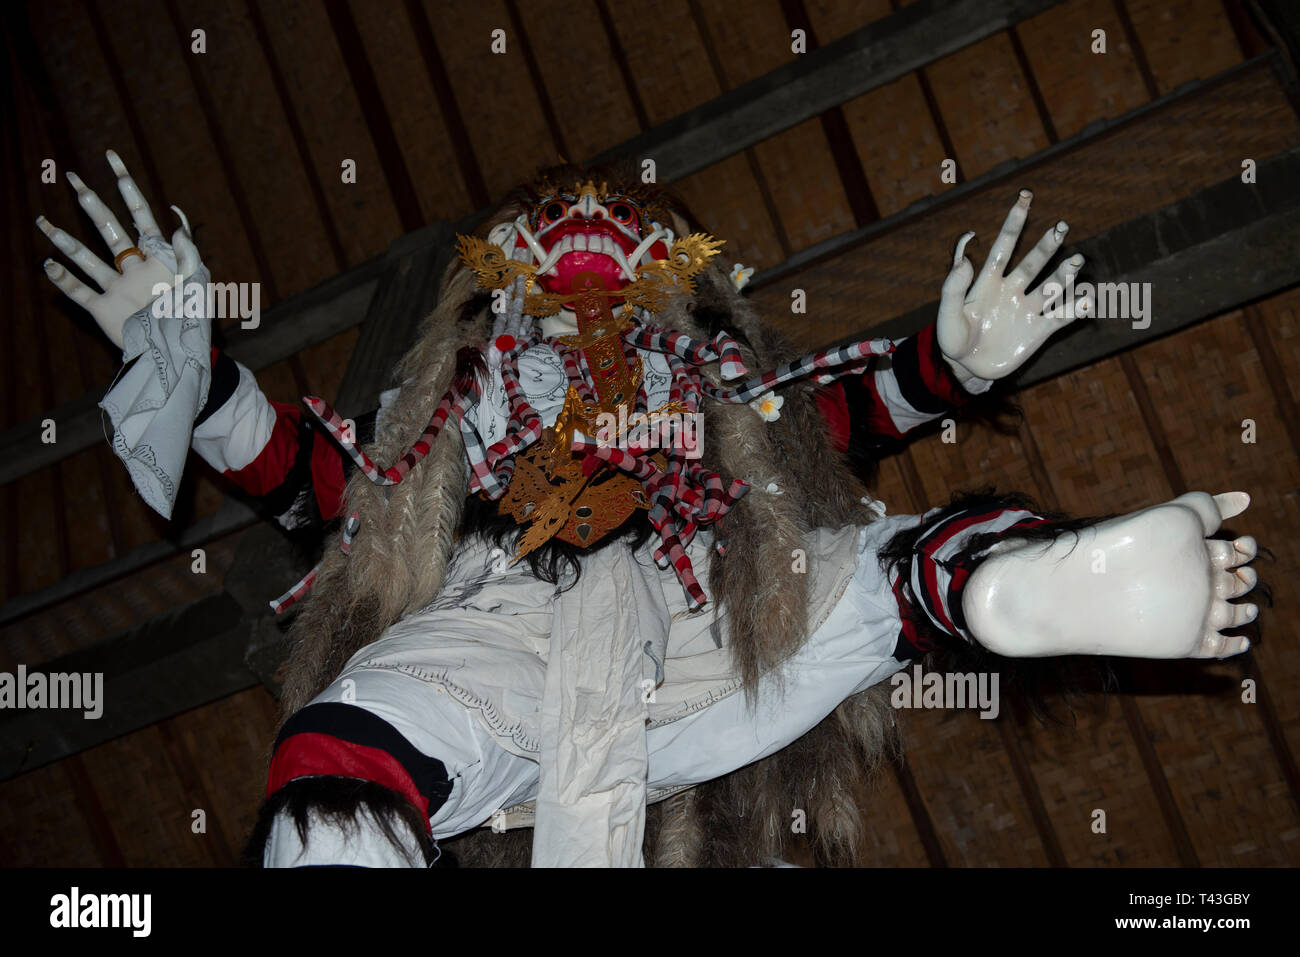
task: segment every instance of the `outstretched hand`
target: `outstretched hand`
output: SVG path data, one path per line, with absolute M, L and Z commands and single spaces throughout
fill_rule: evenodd
M 133 178 L 118 155 L 110 149 L 106 154 L 139 237 L 134 245 L 110 208 L 72 171 L 65 174 L 77 193 L 79 204 L 91 218 L 114 258 L 112 267 L 72 236 L 49 222 L 43 215 L 35 221 L 40 229 L 99 289 L 89 286 L 53 258 L 44 261 L 44 271 L 56 286 L 90 313 L 107 337 L 120 349 L 123 345 L 123 326 L 129 317 L 155 300 L 154 288 L 161 283 L 171 286 L 177 274 L 189 278 L 203 267 L 183 213 L 176 206 L 171 207 L 182 221 L 168 244 Z
M 1032 193 L 1022 190 L 990 251 L 987 261 L 973 285 L 974 267 L 963 251 L 974 233 L 966 232 L 957 242 L 953 267 L 944 283 L 938 317 L 937 335 L 940 349 L 962 381 L 974 377 L 997 380 L 1011 374 L 1033 355 L 1049 336 L 1079 316 L 1092 314 L 1094 304 L 1089 296 L 1066 302 L 1063 291 L 1049 297 L 1048 289 L 1066 290 L 1085 261 L 1079 253 L 1068 258 L 1041 284 L 1029 293 L 1027 288 L 1062 243 L 1069 229 L 1063 221 L 1050 228 L 1016 268 L 1004 274 L 1028 216 Z

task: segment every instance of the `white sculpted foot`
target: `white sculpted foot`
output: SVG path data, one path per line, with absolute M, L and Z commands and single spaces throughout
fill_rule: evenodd
M 1038 543 L 1012 538 L 998 543 L 965 584 L 961 603 L 971 632 L 986 649 L 1011 658 L 1085 654 L 1154 658 L 1222 658 L 1245 651 L 1250 643 L 1244 637 L 1220 634 L 1220 629 L 1237 627 L 1255 620 L 1259 610 L 1254 604 L 1232 604 L 1227 600 L 1243 595 L 1256 585 L 1257 574 L 1246 565 L 1256 554 L 1256 541 L 1247 535 L 1232 542 L 1206 539 L 1223 521 L 1244 511 L 1251 500 L 1243 491 L 1216 495 L 1195 491 L 1159 505 Z

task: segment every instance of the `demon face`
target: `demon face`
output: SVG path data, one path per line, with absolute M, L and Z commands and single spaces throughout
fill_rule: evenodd
M 528 215 L 527 230 L 539 246 L 537 278 L 542 288 L 551 293 L 569 293 L 574 275 L 583 272 L 594 272 L 602 278 L 607 289 L 620 289 L 636 279 L 636 269 L 643 264 L 666 257 L 672 238 L 672 232 L 657 222 L 642 201 L 619 190 L 611 190 L 603 183 L 598 187 L 591 180 L 568 189 L 556 190 L 540 197 Z M 524 230 L 517 230 L 516 247 L 527 247 Z

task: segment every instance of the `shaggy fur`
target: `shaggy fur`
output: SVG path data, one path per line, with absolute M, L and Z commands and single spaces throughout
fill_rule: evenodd
M 740 477 L 755 486 L 715 529 L 728 551 L 712 560 L 708 589 L 712 601 L 727 613 L 731 653 L 751 699 L 758 677 L 779 667 L 807 639 L 807 576 L 785 572 L 807 529 L 868 523 L 874 516 L 860 502 L 866 491 L 833 448 L 807 383 L 782 389 L 785 401 L 780 419 L 766 424 L 748 408 L 706 401 L 704 465 L 728 478 Z M 348 509 L 358 509 L 362 523 L 350 558 L 329 547 L 312 593 L 292 627 L 293 642 L 282 705 L 286 718 L 326 687 L 353 653 L 438 594 L 462 516 L 466 492 L 462 443 L 456 429 L 443 429 L 430 455 L 387 495 L 358 473 L 347 486 Z M 868 691 L 844 703 L 817 727 L 777 755 L 671 799 L 657 816 L 654 862 L 743 866 L 782 854 L 794 808 L 804 808 L 818 859 L 829 864 L 859 863 L 862 835 L 858 806 L 872 768 L 893 742 L 893 721 L 879 692 Z M 439 304 L 400 366 L 396 379 L 405 383 L 382 433 L 367 451 L 378 464 L 391 463 L 423 429 L 454 374 L 454 356 L 463 346 L 485 346 L 492 319 L 488 300 L 474 288 L 471 274 L 456 262 L 444 277 Z M 715 264 L 698 277 L 695 296 L 679 295 L 653 318 L 656 323 L 702 339 L 723 325 L 735 334 L 751 373 L 770 368 L 797 354 L 736 292 L 724 268 Z M 507 846 L 522 854 L 526 837 L 488 834 L 455 842 L 462 863 L 505 862 Z M 480 234 L 517 216 L 528 196 L 521 192 L 479 228 Z M 697 227 L 678 214 L 673 227 L 680 234 Z M 579 170 L 549 170 L 555 181 L 574 178 Z M 771 496 L 762 490 L 774 481 L 785 493 Z M 702 370 L 718 382 L 716 367 Z
M 398 832 L 415 837 L 424 860 L 411 861 L 412 866 L 429 866 L 436 858 L 437 852 L 426 831 L 427 825 L 419 809 L 397 793 L 373 782 L 345 777 L 321 776 L 294 780 L 279 790 L 262 806 L 256 823 L 243 853 L 243 864 L 250 867 L 261 867 L 266 846 L 275 817 L 283 810 L 290 814 L 303 847 L 309 846 L 309 827 L 314 817 L 333 827 L 355 834 L 358 814 L 367 814 L 376 822 L 385 838 L 405 856 L 404 843 Z

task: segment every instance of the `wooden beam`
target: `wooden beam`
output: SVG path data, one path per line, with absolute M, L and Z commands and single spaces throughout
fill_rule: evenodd
M 379 393 L 389 386 L 393 370 L 414 341 L 417 327 L 436 305 L 442 276 L 454 253 L 454 227 L 446 223 L 437 223 L 404 236 L 393 244 L 385 257 L 384 270 L 367 310 L 365 320 L 335 400 L 335 406 L 343 416 L 354 416 L 376 409 Z
M 93 646 L 30 669 L 46 674 L 102 674 L 102 715 L 96 719 L 87 718 L 83 709 L 10 710 L 0 711 L 0 781 L 9 778 L 256 684 L 256 678 L 243 662 L 249 631 L 241 620 L 239 605 L 225 593 L 207 597 Z
M 653 158 L 659 179 L 672 182 L 694 173 L 820 114 L 1058 5 L 1062 0 L 920 0 L 831 44 L 799 55 L 795 61 L 751 81 L 593 158 L 592 163 Z
M 1259 162 L 1256 183 L 1247 185 L 1236 176 L 1060 251 L 1053 262 L 1079 251 L 1087 257 L 1086 281 L 1097 283 L 1150 283 L 1150 326 L 1138 329 L 1129 321 L 1107 318 L 1079 320 L 1070 330 L 1053 339 L 1013 377 L 1014 388 L 1022 388 L 1091 363 L 1238 306 L 1300 283 L 1300 192 L 1293 186 L 1300 174 L 1300 146 Z M 869 336 L 910 336 L 935 320 L 938 300 L 841 340 L 844 344 Z
M 997 183 L 1023 181 L 1026 173 L 1061 156 L 1149 117 L 1173 103 L 1198 96 L 1205 91 L 1253 70 L 1276 67 L 1281 58 L 1274 50 L 1250 60 L 1240 63 L 1206 79 L 1182 84 L 1176 89 L 1112 119 L 1095 121 L 1074 135 L 1051 145 L 1025 158 L 1008 160 L 972 179 L 963 181 L 942 192 L 931 194 L 915 201 L 896 213 L 860 228 L 841 233 L 798 252 L 781 263 L 755 274 L 748 288 L 754 290 L 779 282 L 815 263 L 832 258 L 851 248 L 862 245 L 934 211 L 952 205 Z

